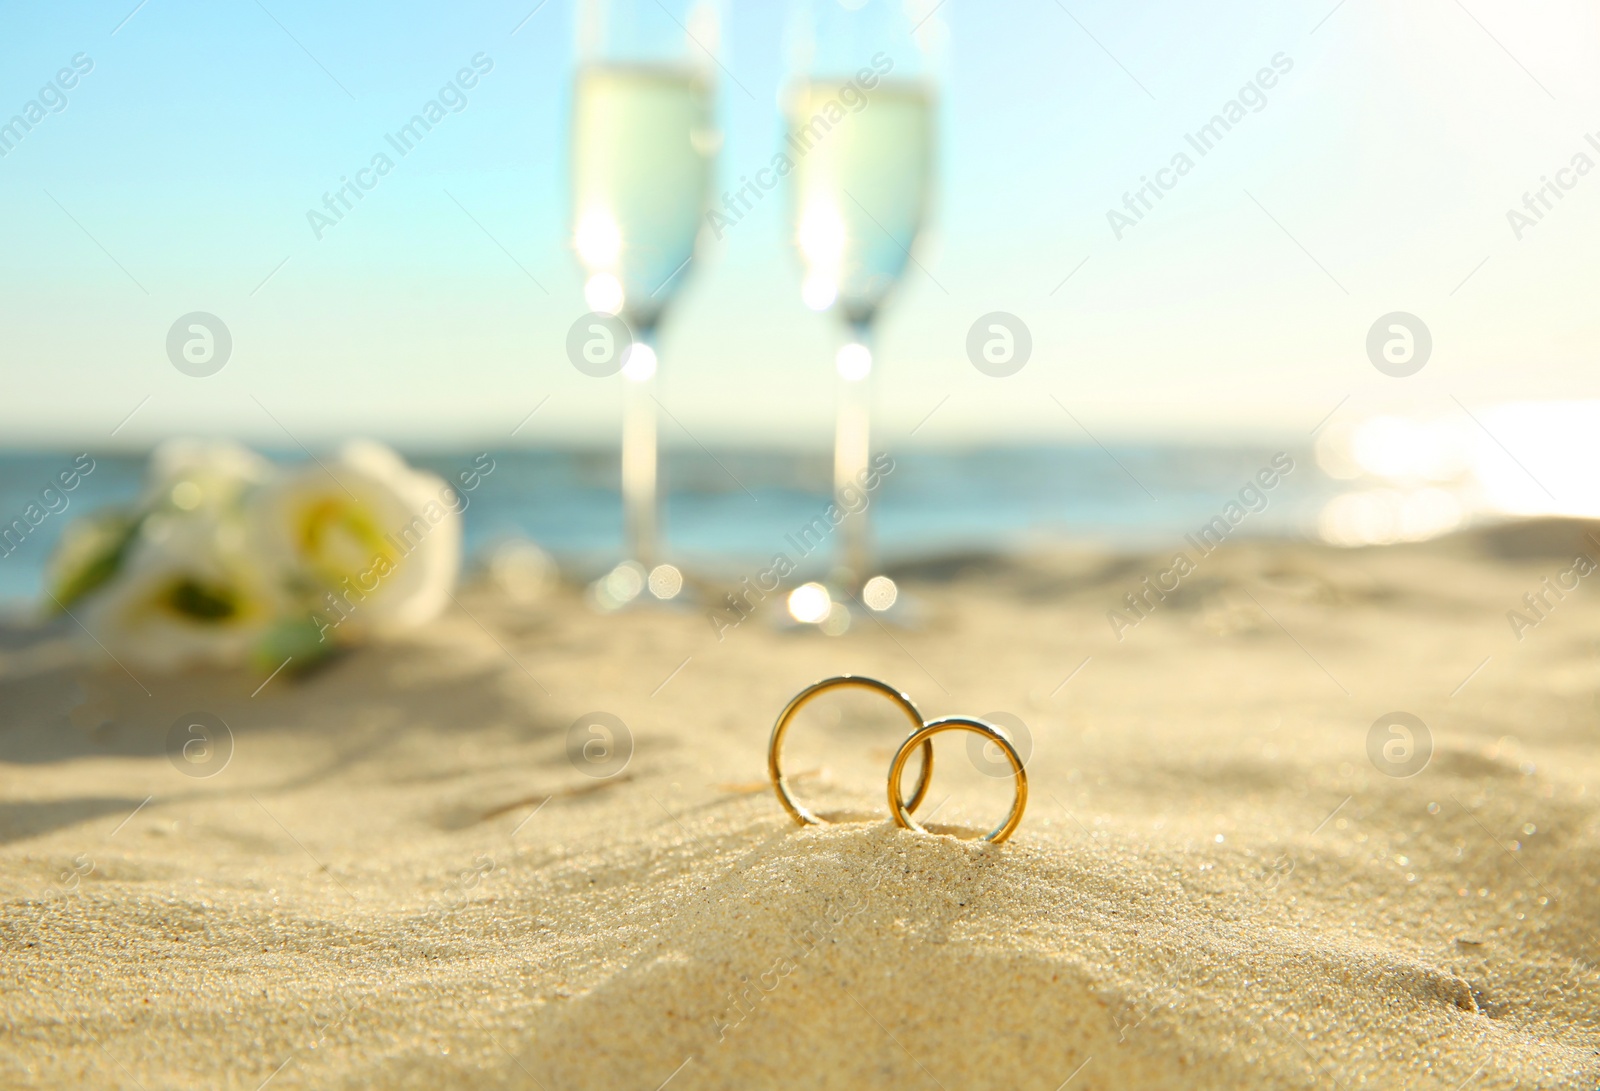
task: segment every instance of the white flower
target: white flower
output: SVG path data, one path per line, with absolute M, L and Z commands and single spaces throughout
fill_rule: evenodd
M 219 511 L 235 508 L 250 490 L 270 480 L 275 472 L 272 464 L 251 450 L 231 441 L 178 438 L 163 442 L 152 454 L 147 471 L 144 505 L 147 509 L 189 512 L 204 510 Z
M 412 469 L 393 450 L 376 442 L 347 443 L 333 460 L 298 467 L 267 486 L 252 500 L 253 524 L 264 554 L 277 562 L 279 574 L 298 593 L 306 597 L 322 623 L 339 628 L 340 635 L 414 628 L 438 615 L 450 599 L 460 564 L 462 497 L 437 476 Z
M 236 665 L 244 661 L 260 637 L 286 607 L 286 602 L 247 550 L 240 524 L 204 514 L 174 515 L 157 513 L 144 520 L 118 576 L 90 597 L 82 621 L 92 636 L 121 663 L 167 671 L 202 665 Z
M 140 539 L 141 521 L 147 517 L 169 518 L 193 513 L 206 516 L 217 533 L 227 526 L 238 527 L 243 499 L 272 476 L 273 465 L 249 450 L 229 441 L 186 439 L 167 440 L 154 451 L 147 468 L 145 488 L 136 509 L 102 509 L 69 523 L 49 564 L 48 593 L 61 608 L 70 609 L 73 603 L 115 579 Z M 187 553 L 194 553 L 203 534 L 197 530 L 187 536 Z M 144 548 L 158 548 L 153 539 L 145 539 Z

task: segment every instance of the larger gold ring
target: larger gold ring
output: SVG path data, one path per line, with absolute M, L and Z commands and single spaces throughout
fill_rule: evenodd
M 880 693 L 897 705 L 910 719 L 914 730 L 923 728 L 924 718 L 907 695 L 884 682 L 865 676 L 842 675 L 825 679 L 808 686 L 795 696 L 781 712 L 774 726 L 769 745 L 768 763 L 769 773 L 781 804 L 799 824 L 823 824 L 823 820 L 795 800 L 790 793 L 780 766 L 780 750 L 783 738 L 791 722 L 805 704 L 823 692 L 836 688 L 861 688 Z M 924 742 L 921 773 L 909 806 L 916 807 L 926 795 L 931 777 L 933 751 L 931 742 Z
M 921 800 L 920 792 L 909 802 L 902 799 L 899 788 L 902 773 L 912 751 L 919 745 L 930 747 L 932 735 L 949 730 L 966 730 L 975 732 L 998 744 L 1014 769 L 1015 798 L 1011 812 L 1006 819 L 983 839 L 998 844 L 1008 840 L 1021 821 L 1028 797 L 1027 779 L 1023 762 L 1009 739 L 1001 729 L 982 720 L 954 715 L 926 723 L 904 740 L 894 756 L 888 775 L 888 798 L 890 809 L 896 823 L 903 828 L 926 832 L 909 814 Z M 926 757 L 924 768 L 931 764 L 931 757 Z

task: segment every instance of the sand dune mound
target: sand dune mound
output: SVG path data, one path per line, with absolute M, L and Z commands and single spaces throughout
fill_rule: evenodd
M 140 688 L 110 667 L 69 653 L 56 630 L 0 649 L 0 1083 L 6 1086 L 564 1088 L 925 1087 L 929 1088 L 1592 1087 L 1600 1080 L 1600 891 L 1597 612 L 1585 586 L 1517 638 L 1504 615 L 1540 586 L 1570 529 L 1500 546 L 1481 534 L 1423 547 L 1352 552 L 1255 543 L 1217 552 L 1187 599 L 1158 603 L 1119 639 L 1104 619 L 1145 569 L 1139 560 L 1046 555 L 904 585 L 917 625 L 859 628 L 834 641 L 752 620 L 723 641 L 692 611 L 598 616 L 565 592 L 533 619 L 481 590 L 412 644 L 361 652 L 304 679 L 205 676 Z M 929 802 L 937 836 L 894 829 L 884 818 L 884 770 L 904 723 L 870 702 L 809 708 L 791 743 L 808 803 L 859 820 L 804 830 L 791 824 L 761 780 L 770 718 L 805 683 L 845 670 L 878 675 L 912 691 L 928 715 L 1008 711 L 1029 728 L 1031 804 L 1015 839 L 1000 847 L 970 840 L 1004 813 L 1011 786 L 985 775 L 960 740 L 941 736 Z M 172 715 L 201 706 L 231 724 L 237 750 L 224 774 L 196 780 L 172 765 L 162 746 Z M 599 707 L 630 725 L 633 760 L 615 777 L 591 777 L 570 758 L 567 724 Z M 1428 726 L 1426 766 L 1399 776 L 1371 746 L 1374 722 L 1403 709 Z

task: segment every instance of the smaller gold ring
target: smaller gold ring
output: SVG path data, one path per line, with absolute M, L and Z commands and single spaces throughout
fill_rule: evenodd
M 920 801 L 920 796 L 907 803 L 900 795 L 900 780 L 910 754 L 918 745 L 929 746 L 933 735 L 950 730 L 966 730 L 975 732 L 998 744 L 1014 769 L 1015 797 L 1012 809 L 1007 818 L 983 839 L 997 844 L 1005 842 L 1020 824 L 1028 797 L 1027 779 L 1024 765 L 1013 745 L 1001 729 L 985 721 L 968 717 L 954 716 L 927 722 L 903 741 L 893 758 L 888 775 L 888 802 L 897 826 L 922 832 L 928 832 L 912 818 L 910 812 Z M 925 770 L 932 759 L 925 759 Z
M 884 682 L 867 676 L 842 675 L 821 680 L 807 687 L 790 700 L 775 723 L 769 744 L 768 764 L 770 776 L 781 804 L 798 824 L 823 824 L 823 820 L 795 800 L 790 793 L 780 766 L 780 750 L 784 736 L 792 721 L 804 705 L 820 694 L 834 688 L 863 688 L 882 694 L 901 709 L 911 722 L 914 731 L 923 727 L 924 718 L 907 695 Z M 933 750 L 931 742 L 924 742 L 921 773 L 909 805 L 914 808 L 926 795 L 931 777 Z

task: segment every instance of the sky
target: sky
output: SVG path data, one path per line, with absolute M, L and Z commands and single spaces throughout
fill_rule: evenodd
M 1531 227 L 1507 216 L 1581 153 L 1600 166 L 1600 11 L 1575 1 L 1452 0 L 1177 3 L 1173 0 L 945 0 L 931 18 L 941 41 L 939 174 L 934 216 L 880 324 L 872 396 L 879 438 L 921 444 L 1175 440 L 1227 443 L 1307 436 L 1330 415 L 1451 415 L 1516 400 L 1599 397 L 1600 171 L 1559 175 L 1573 183 Z M 74 62 L 93 65 L 0 160 L 0 446 L 138 448 L 173 434 L 227 434 L 278 448 L 365 434 L 412 446 L 610 444 L 617 434 L 623 378 L 582 375 L 565 357 L 566 331 L 587 309 L 572 245 L 566 157 L 576 42 L 574 0 L 376 5 L 350 11 L 298 0 L 123 1 L 0 7 L 0 126 Z M 803 306 L 786 196 L 774 193 L 720 239 L 707 237 L 660 335 L 665 444 L 826 444 L 836 395 L 837 323 Z M 771 0 L 724 3 L 718 52 L 719 192 L 779 150 L 788 11 Z M 479 54 L 493 65 L 453 112 L 345 218 L 316 237 L 306 214 Z M 166 355 L 168 328 L 195 310 L 220 316 L 234 341 L 226 367 L 209 377 L 181 374 Z M 1382 374 L 1367 357 L 1368 329 L 1396 310 L 1422 318 L 1434 341 L 1426 367 L 1407 378 Z M 982 374 L 967 357 L 968 329 L 994 310 L 1018 316 L 1033 338 L 1029 362 L 1008 378 Z M 1187 141 L 1277 57 L 1277 81 L 1205 156 Z M 1132 227 L 1109 215 L 1180 152 L 1193 164 Z

